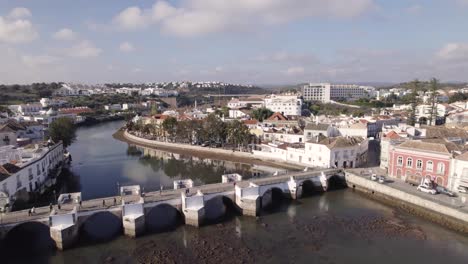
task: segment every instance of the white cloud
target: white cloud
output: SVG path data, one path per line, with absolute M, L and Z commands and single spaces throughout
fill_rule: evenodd
M 208 0 L 191 0 L 183 1 L 179 7 L 173 6 L 167 1 L 159 0 L 151 8 L 145 9 L 135 6 L 127 8 L 118 14 L 113 20 L 119 29 L 126 30 L 135 30 L 144 28 L 157 23 L 163 32 L 179 36 L 195 36 L 228 31 L 251 30 L 255 27 L 267 26 L 272 24 L 285 23 L 300 19 L 312 17 L 329 17 L 341 19 L 353 18 L 362 15 L 376 6 L 373 0 L 330 0 L 326 1 L 318 0 L 244 0 L 230 1 Z
M 119 47 L 120 51 L 125 52 L 131 52 L 135 50 L 134 46 L 130 43 L 128 42 L 125 42 L 121 43 Z
M 139 73 L 143 71 L 141 68 L 135 68 L 131 71 L 134 73 Z
M 58 57 L 47 55 L 39 55 L 35 56 L 27 55 L 23 55 L 22 57 L 21 55 L 22 62 L 24 62 L 27 66 L 31 67 L 42 66 L 53 64 L 59 61 L 60 60 Z
M 11 10 L 7 17 L 13 19 L 17 19 L 21 18 L 30 17 L 32 16 L 32 14 L 29 9 L 22 7 L 18 7 Z
M 146 26 L 147 24 L 147 18 L 143 15 L 143 11 L 138 7 L 135 6 L 127 8 L 118 14 L 114 19 L 114 23 L 116 23 L 119 28 L 123 30 L 133 30 L 140 29 Z
M 467 60 L 468 62 L 468 43 L 448 43 L 437 52 L 436 56 L 441 59 L 445 60 L 456 61 L 462 61 Z
M 68 28 L 63 28 L 53 34 L 53 38 L 59 40 L 63 40 L 68 41 L 75 40 L 77 37 L 77 33 L 76 33 L 72 30 Z
M 292 76 L 303 75 L 305 71 L 306 70 L 302 67 L 291 67 L 289 68 L 285 71 L 286 75 Z
M 11 11 L 9 15 L 5 18 L 0 16 L 0 42 L 11 43 L 26 43 L 36 39 L 39 35 L 35 29 L 31 21 L 20 18 L 27 15 L 26 10 L 30 14 L 29 10 L 21 8 L 16 8 Z
M 102 50 L 98 48 L 91 42 L 87 40 L 84 40 L 73 46 L 66 51 L 67 55 L 71 57 L 85 58 L 90 57 L 94 57 L 99 56 L 102 51 Z

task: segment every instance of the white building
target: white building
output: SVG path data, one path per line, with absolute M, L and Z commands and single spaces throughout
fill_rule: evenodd
M 58 107 L 62 106 L 67 103 L 67 102 L 63 100 L 59 100 L 46 98 L 41 98 L 40 103 L 41 104 L 43 108 L 54 107 Z
M 14 145 L 16 146 L 17 137 L 16 132 L 17 134 L 17 130 L 14 128 L 9 125 L 11 124 L 6 123 L 1 125 L 0 126 L 0 146 Z
M 37 145 L 33 148 L 15 148 L 11 146 L 0 147 L 0 190 L 8 195 L 14 201 L 19 192 L 27 192 L 40 191 L 43 186 L 49 186 L 54 183 L 53 177 L 57 176 L 56 173 L 64 159 L 63 144 L 59 143 L 42 146 Z
M 375 93 L 375 89 L 371 89 L 368 87 L 362 87 L 357 85 L 341 84 L 319 83 L 310 83 L 303 86 L 302 89 L 302 95 L 305 101 L 318 101 L 327 103 L 327 102 L 339 100 L 353 100 L 361 98 L 367 98 Z
M 117 104 L 114 104 L 110 105 L 106 105 L 104 106 L 105 110 L 112 111 L 110 110 L 114 110 L 119 111 L 123 109 L 122 106 L 123 105 Z
M 18 113 L 24 116 L 35 115 L 40 114 L 40 112 L 43 108 L 41 104 L 23 104 L 18 106 Z
M 466 153 L 460 155 L 453 159 L 451 159 L 451 163 L 450 167 L 451 169 L 449 177 L 448 185 L 447 185 L 449 189 L 454 190 L 455 190 L 460 186 L 467 188 L 468 188 L 468 152 L 464 152 Z
M 253 150 L 255 156 L 260 156 L 274 160 L 279 160 L 287 162 L 300 164 L 305 166 L 325 168 L 353 168 L 365 165 L 367 161 L 368 142 L 365 138 L 359 137 L 337 137 L 333 138 L 316 138 L 319 140 L 313 140 L 309 141 L 304 144 L 300 143 L 288 144 L 289 143 L 275 144 L 271 143 L 267 144 L 263 144 L 259 146 L 260 150 Z
M 302 100 L 296 95 L 274 95 L 274 94 L 264 99 L 265 107 L 269 109 L 274 112 L 278 112 L 285 116 L 301 116 L 302 108 Z
M 227 106 L 232 109 L 248 107 L 255 109 L 264 107 L 265 105 L 264 99 L 262 98 L 251 97 L 249 98 L 240 99 L 238 98 L 230 98 L 232 99 L 228 102 Z

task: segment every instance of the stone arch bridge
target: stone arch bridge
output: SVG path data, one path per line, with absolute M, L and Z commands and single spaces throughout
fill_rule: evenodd
M 39 223 L 48 227 L 50 231 L 50 237 L 55 243 L 56 247 L 62 250 L 71 247 L 80 235 L 84 232 L 92 236 L 96 226 L 93 230 L 93 223 L 96 218 L 107 219 L 115 228 L 103 236 L 115 236 L 123 232 L 126 236 L 135 237 L 144 233 L 149 228 L 148 215 L 156 215 L 163 218 L 160 208 L 169 208 L 175 211 L 182 217 L 186 224 L 198 227 L 207 221 L 207 211 L 211 205 L 210 201 L 217 198 L 229 199 L 232 203 L 243 215 L 256 216 L 262 208 L 262 197 L 271 190 L 280 190 L 283 195 L 291 199 L 298 199 L 302 197 L 307 185 L 312 186 L 317 189 L 326 191 L 331 185 L 334 180 L 345 183 L 344 174 L 339 169 L 327 169 L 321 170 L 304 172 L 246 180 L 237 182 L 210 184 L 190 188 L 188 193 L 183 189 L 146 193 L 143 197 L 139 195 L 132 195 L 83 201 L 81 207 L 76 204 L 63 204 L 60 209 L 56 208 L 50 211 L 49 207 L 36 208 L 36 212 L 30 216 L 27 210 L 7 213 L 2 215 L 0 226 L 0 240 L 6 239 L 12 230 L 28 223 Z

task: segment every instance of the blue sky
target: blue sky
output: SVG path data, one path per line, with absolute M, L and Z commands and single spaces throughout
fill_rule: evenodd
M 468 81 L 468 0 L 287 0 L 189 0 L 171 1 L 139 0 L 133 1 L 111 0 L 82 0 L 78 1 L 60 0 L 0 0 L 0 83 L 25 83 L 41 81 L 67 81 L 92 83 L 117 82 L 177 81 L 181 80 L 204 81 L 216 80 L 228 82 L 260 84 L 277 84 L 324 81 L 341 82 L 399 82 L 417 78 L 426 79 L 434 76 L 444 81 Z

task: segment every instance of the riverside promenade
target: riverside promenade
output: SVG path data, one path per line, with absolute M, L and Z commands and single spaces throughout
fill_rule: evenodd
M 214 206 L 209 203 L 212 198 L 220 197 L 229 199 L 242 214 L 254 216 L 258 214 L 265 202 L 266 197 L 271 198 L 271 192 L 276 189 L 286 197 L 293 199 L 298 199 L 302 197 L 303 187 L 308 184 L 312 186 L 326 190 L 331 178 L 338 178 L 344 182 L 342 173 L 340 179 L 340 170 L 332 169 L 326 169 L 273 176 L 243 181 L 202 185 L 186 189 L 180 189 L 141 193 L 137 187 L 136 192 L 129 194 L 123 193 L 121 187 L 121 195 L 112 197 L 82 201 L 80 206 L 80 199 L 71 199 L 61 205 L 60 210 L 55 204 L 52 211 L 47 207 L 36 208 L 34 213 L 30 215 L 28 210 L 6 213 L 1 215 L 0 232 L 0 239 L 7 237 L 10 231 L 24 224 L 33 222 L 43 224 L 50 228 L 51 238 L 55 241 L 58 248 L 63 249 L 71 247 L 78 238 L 81 226 L 93 215 L 104 213 L 116 218 L 122 223 L 123 233 L 131 237 L 135 237 L 145 232 L 145 215 L 159 206 L 170 206 L 180 212 L 186 224 L 198 227 L 205 223 L 205 206 Z M 77 194 L 69 194 L 75 198 Z M 68 193 L 61 196 L 67 197 Z
M 358 168 L 345 170 L 345 176 L 348 187 L 358 190 L 365 193 L 370 197 L 391 205 L 401 208 L 408 212 L 422 216 L 430 220 L 453 229 L 464 233 L 468 233 L 468 196 L 459 193 L 458 197 L 449 197 L 443 194 L 434 195 L 418 191 L 415 186 L 411 186 L 397 179 L 389 179 L 383 184 L 371 180 L 369 170 L 371 170 L 379 175 L 386 175 L 377 168 Z

